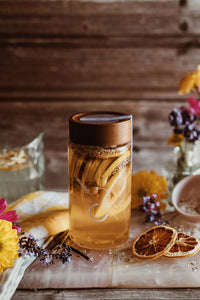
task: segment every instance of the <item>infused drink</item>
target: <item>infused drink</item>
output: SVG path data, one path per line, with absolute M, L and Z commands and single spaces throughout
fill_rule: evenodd
M 69 197 L 70 201 L 69 205 L 70 213 L 70 237 L 75 243 L 88 248 L 101 249 L 114 247 L 126 241 L 129 236 L 131 203 L 131 116 L 127 115 L 112 113 L 90 113 L 83 116 L 83 114 L 76 115 L 71 118 L 71 140 L 68 152 L 69 176 Z M 78 117 L 78 128 L 82 125 L 84 129 L 76 131 L 74 127 L 77 121 Z M 78 131 L 82 134 L 80 139 L 75 138 Z M 98 135 L 107 134 L 107 137 L 98 137 Z M 123 134 L 123 129 L 128 131 Z M 87 136 L 87 131 L 91 134 Z M 114 125 L 120 123 L 120 126 Z M 111 130 L 112 126 L 115 129 Z M 78 143 L 73 142 L 78 140 Z M 85 142 L 83 139 L 85 135 Z

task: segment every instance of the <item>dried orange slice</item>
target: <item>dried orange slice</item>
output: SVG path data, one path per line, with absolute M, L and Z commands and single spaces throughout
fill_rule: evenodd
M 157 226 L 154 226 L 137 236 L 133 243 L 132 248 L 133 254 L 139 258 L 146 259 L 155 259 L 163 255 L 168 252 L 175 242 L 177 235 L 177 231 L 173 228 L 167 226 L 161 225 Z
M 200 241 L 196 238 L 184 233 L 179 232 L 176 239 L 175 243 L 165 255 L 167 257 L 177 258 L 180 257 L 186 257 L 191 256 L 195 254 L 199 251 L 200 251 Z

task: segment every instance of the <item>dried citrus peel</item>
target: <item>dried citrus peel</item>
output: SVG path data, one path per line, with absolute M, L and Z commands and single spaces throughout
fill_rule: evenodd
M 132 246 L 132 250 L 134 255 L 139 258 L 146 259 L 155 259 L 167 253 L 172 246 L 174 245 L 177 235 L 177 231 L 173 228 L 167 226 L 161 225 L 157 226 L 155 226 L 138 235 L 134 241 Z
M 192 256 L 193 255 L 200 251 L 200 241 L 196 238 L 184 233 L 179 232 L 176 239 L 175 243 L 165 255 L 166 257 L 170 257 L 175 258 Z
M 149 229 L 137 236 L 133 243 L 132 250 L 134 255 L 140 258 L 145 259 L 154 259 L 159 257 L 163 255 L 163 256 L 171 258 L 175 258 L 188 257 L 194 255 L 200 251 L 200 242 L 197 238 L 185 233 L 180 232 L 176 232 L 176 230 L 171 227 L 161 225 L 159 226 L 155 226 Z

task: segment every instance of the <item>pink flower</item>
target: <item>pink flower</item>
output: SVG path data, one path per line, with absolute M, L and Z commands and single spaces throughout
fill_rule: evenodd
M 16 210 L 12 210 L 7 212 L 4 212 L 7 207 L 7 203 L 6 199 L 2 198 L 0 198 L 0 219 L 6 220 L 7 221 L 11 221 L 9 222 L 14 223 L 12 227 L 12 228 L 17 230 L 18 234 L 21 230 L 21 228 L 17 226 L 15 222 L 19 219 L 19 217 L 16 213 Z
M 194 96 L 190 96 L 187 100 L 191 108 L 195 111 L 196 115 L 200 116 L 200 101 L 197 101 L 195 97 Z

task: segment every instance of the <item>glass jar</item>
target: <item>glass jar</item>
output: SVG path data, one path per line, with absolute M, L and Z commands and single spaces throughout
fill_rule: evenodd
M 20 145 L 20 142 L 24 143 L 31 138 L 23 131 L 16 130 L 15 133 L 9 135 L 7 132 L 1 133 L 0 148 L 0 197 L 6 198 L 8 205 L 20 197 L 26 194 L 39 190 L 43 189 L 44 185 L 44 179 L 45 167 L 43 151 L 43 140 L 44 132 L 42 132 L 35 138 L 29 143 Z
M 69 122 L 70 142 L 68 150 L 69 182 L 69 224 L 70 228 L 69 233 L 71 238 L 75 243 L 87 248 L 96 249 L 101 249 L 112 248 L 126 241 L 129 235 L 131 208 L 131 195 L 132 157 L 131 153 L 132 147 L 132 116 L 127 114 L 107 112 L 97 112 L 95 113 L 83 113 L 74 115 L 70 118 Z

